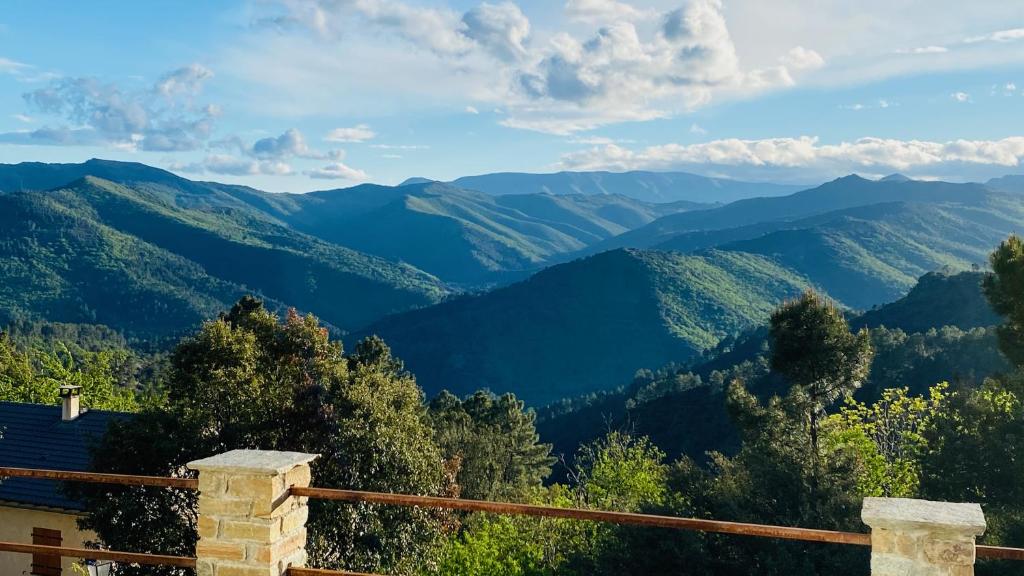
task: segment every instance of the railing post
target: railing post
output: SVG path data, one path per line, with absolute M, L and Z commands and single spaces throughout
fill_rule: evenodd
M 976 504 L 950 503 L 898 498 L 878 498 L 870 497 L 863 500 L 862 521 L 871 527 L 871 576 L 973 576 L 976 556 L 975 538 L 985 532 L 986 524 L 980 505 Z
M 306 521 L 308 517 L 307 498 L 289 496 L 290 486 L 307 487 L 310 482 L 310 462 L 317 457 L 311 454 L 255 450 L 235 450 L 226 453 L 189 463 L 189 468 L 199 471 L 198 527 L 199 539 L 196 550 L 198 576 L 283 576 L 290 566 L 301 567 L 305 565 Z

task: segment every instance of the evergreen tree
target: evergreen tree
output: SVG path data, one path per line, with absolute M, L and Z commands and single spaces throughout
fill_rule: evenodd
M 1024 368 L 1024 241 L 1018 235 L 1010 235 L 990 256 L 990 262 L 994 273 L 987 276 L 983 284 L 984 292 L 994 310 L 1007 319 L 998 329 L 999 346 L 1004 355 L 1016 366 Z
M 538 486 L 550 473 L 555 460 L 550 455 L 552 445 L 540 443 L 535 426 L 535 412 L 525 409 L 524 404 L 511 393 L 496 397 L 487 391 L 480 391 L 462 400 L 447 392 L 442 392 L 430 403 L 429 414 L 437 442 L 446 458 L 459 460 L 462 464 L 456 479 L 462 498 L 491 500 L 520 498 L 531 488 Z
M 806 291 L 801 298 L 786 303 L 773 313 L 770 320 L 771 368 L 786 377 L 790 383 L 802 389 L 809 428 L 812 454 L 817 454 L 819 420 L 823 412 L 840 398 L 855 391 L 869 375 L 873 351 L 867 329 L 852 335 L 844 317 L 832 302 L 811 291 Z

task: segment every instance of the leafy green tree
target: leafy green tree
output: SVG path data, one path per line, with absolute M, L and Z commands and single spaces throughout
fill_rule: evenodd
M 818 454 L 818 423 L 823 412 L 840 398 L 855 391 L 869 374 L 873 352 L 867 329 L 852 335 L 844 317 L 834 304 L 812 291 L 806 291 L 800 299 L 785 303 L 773 313 L 770 320 L 771 368 L 786 377 L 792 384 L 801 388 L 806 402 L 805 410 L 810 432 L 811 454 Z
M 105 350 L 98 352 L 79 351 L 75 354 L 60 341 L 53 343 L 51 349 L 29 348 L 19 346 L 5 333 L 0 333 L 0 401 L 8 401 L 54 405 L 59 403 L 59 388 L 64 385 L 82 386 L 82 406 L 89 408 L 129 412 L 138 410 L 139 405 L 136 391 L 124 384 L 120 374 L 130 355 L 126 350 Z
M 1000 350 L 1015 366 L 1024 367 L 1024 295 L 1024 240 L 1015 234 L 1008 237 L 990 256 L 990 263 L 994 273 L 987 276 L 983 284 L 984 292 L 993 310 L 1006 318 L 1006 322 L 999 327 L 998 332 Z
M 947 408 L 948 383 L 941 383 L 930 390 L 928 397 L 910 395 L 908 388 L 886 389 L 878 401 L 870 405 L 849 398 L 839 413 L 829 416 L 823 425 L 828 450 L 851 449 L 858 453 L 860 464 L 857 486 L 858 494 L 862 496 L 915 497 L 919 490 L 922 460 L 928 448 L 927 436 L 935 422 Z
M 570 520 L 498 516 L 479 514 L 470 517 L 459 535 L 449 541 L 436 568 L 424 572 L 446 576 L 511 576 L 584 575 L 605 574 L 601 558 L 622 556 L 623 550 L 617 546 L 616 528 L 612 525 Z M 638 511 L 661 503 L 665 497 L 667 468 L 662 461 L 664 455 L 645 438 L 636 438 L 620 432 L 614 432 L 580 449 L 575 459 L 570 484 L 531 489 L 526 501 L 550 506 L 629 511 Z
M 922 460 L 921 483 L 921 497 L 936 500 L 978 502 L 984 509 L 988 526 L 981 542 L 998 545 L 1019 546 L 1024 540 L 1024 487 L 1020 481 L 1024 474 L 1024 391 L 1024 377 L 1018 374 L 1004 379 L 987 379 L 980 389 L 958 391 L 950 396 L 948 409 L 941 412 L 926 435 L 928 453 Z M 978 574 L 1024 574 L 1024 567 L 1016 563 L 993 563 L 980 564 Z
M 461 497 L 487 500 L 520 498 L 531 488 L 539 485 L 550 473 L 555 460 L 550 455 L 552 445 L 540 443 L 535 426 L 536 415 L 511 393 L 496 397 L 487 391 L 480 391 L 462 400 L 447 392 L 442 392 L 430 403 L 429 414 L 436 440 L 446 459 L 457 459 L 462 464 L 456 478 Z
M 218 319 L 205 324 L 196 335 L 181 342 L 172 356 L 165 410 L 147 410 L 137 418 L 114 425 L 92 456 L 94 469 L 112 472 L 181 476 L 191 474 L 185 468 L 186 462 L 237 448 L 291 450 L 322 454 L 312 467 L 315 486 L 434 495 L 445 493 L 447 482 L 442 458 L 428 426 L 421 391 L 379 338 L 362 342 L 350 356 L 344 356 L 341 344 L 330 339 L 315 317 L 290 313 L 283 322 L 262 307 L 259 301 L 246 297 Z M 428 562 L 446 522 L 443 514 L 410 508 L 313 501 L 310 507 L 308 548 L 312 565 L 399 574 L 412 572 L 414 562 Z M 179 491 L 138 488 L 85 487 L 80 495 L 89 512 L 80 525 L 97 533 L 104 544 L 117 549 L 190 555 L 195 551 L 195 495 Z M 145 569 L 119 565 L 119 574 L 180 574 L 190 572 L 174 568 Z

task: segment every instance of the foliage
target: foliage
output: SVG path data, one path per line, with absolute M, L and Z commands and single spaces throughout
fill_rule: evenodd
M 82 386 L 82 407 L 129 412 L 138 410 L 140 401 L 132 381 L 124 379 L 134 356 L 127 350 L 106 350 L 98 352 L 89 352 L 82 350 L 73 353 L 69 347 L 58 341 L 50 348 L 27 348 L 19 346 L 4 332 L 0 332 L 0 401 L 8 401 L 55 405 L 59 403 L 59 388 L 64 385 Z
M 172 354 L 166 409 L 146 411 L 137 418 L 115 425 L 93 453 L 93 468 L 110 472 L 180 476 L 188 473 L 183 465 L 192 460 L 237 448 L 294 450 L 321 454 L 313 466 L 314 482 L 319 486 L 434 495 L 445 493 L 447 483 L 442 458 L 427 424 L 420 388 L 380 340 L 366 340 L 348 357 L 314 317 L 291 314 L 282 322 L 254 299 L 245 298 L 217 320 L 206 323 L 196 335 L 183 341 Z M 311 504 L 308 547 L 313 565 L 406 574 L 413 562 L 426 562 L 445 523 L 441 515 L 421 510 L 317 501 Z M 192 554 L 194 545 L 194 496 L 177 491 L 128 488 L 84 488 L 80 495 L 89 509 L 81 527 L 95 531 L 106 546 L 131 551 Z M 120 574 L 142 573 L 137 569 L 122 565 Z M 183 571 L 164 567 L 159 574 L 177 574 Z
M 1024 240 L 1015 234 L 1008 237 L 990 256 L 990 262 L 994 273 L 985 278 L 984 291 L 993 309 L 1001 315 L 1006 317 L 1006 322 L 999 327 L 998 333 L 1000 350 L 1017 367 L 1024 367 L 1024 300 L 1021 296 L 1024 292 Z
M 524 404 L 511 394 L 496 397 L 488 392 L 480 391 L 462 400 L 447 392 L 442 392 L 429 404 L 429 415 L 436 442 L 447 460 L 457 459 L 461 464 L 456 480 L 461 498 L 499 500 L 517 499 L 547 478 L 555 461 L 550 455 L 551 445 L 540 443 L 534 424 L 535 412 L 524 409 Z
M 797 295 L 808 286 L 805 280 L 781 268 L 765 257 L 714 251 L 689 255 L 654 251 L 616 250 L 542 270 L 524 282 L 430 307 L 390 316 L 369 326 L 364 333 L 381 335 L 405 361 L 429 395 L 446 389 L 461 397 L 483 386 L 496 390 L 512 390 L 531 406 L 613 387 L 627 381 L 639 367 L 686 361 L 730 333 L 766 319 L 779 300 Z
M 557 574 L 581 575 L 598 573 L 600 558 L 616 545 L 615 529 L 609 525 L 566 520 L 476 515 L 468 520 L 463 531 L 446 545 L 437 567 L 426 573 L 447 576 L 543 576 Z M 626 511 L 637 511 L 662 503 L 666 495 L 667 468 L 663 463 L 664 454 L 645 439 L 614 432 L 582 448 L 576 459 L 570 484 L 531 490 L 530 502 L 551 506 Z
M 921 461 L 928 447 L 927 439 L 936 418 L 940 418 L 947 408 L 948 396 L 948 383 L 943 383 L 932 387 L 928 397 L 910 396 L 908 388 L 885 389 L 878 401 L 870 405 L 848 398 L 840 412 L 829 417 L 823 424 L 828 449 L 846 448 L 857 452 L 861 464 L 857 481 L 857 495 L 864 496 L 911 497 L 917 494 L 920 482 Z
M 809 290 L 798 300 L 785 303 L 771 315 L 771 367 L 804 391 L 807 405 L 804 409 L 808 417 L 812 450 L 817 454 L 818 442 L 818 421 L 822 412 L 840 398 L 853 393 L 869 374 L 873 353 L 868 332 L 864 329 L 855 335 L 850 333 L 846 320 L 832 302 L 825 300 Z

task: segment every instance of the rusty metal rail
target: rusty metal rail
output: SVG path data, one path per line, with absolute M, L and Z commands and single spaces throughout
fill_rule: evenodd
M 39 469 L 32 469 L 8 467 L 0 467 L 0 478 L 11 477 L 58 480 L 94 483 L 139 486 L 168 487 L 194 490 L 198 490 L 198 480 L 194 478 L 181 478 L 146 476 L 97 473 Z
M 373 503 L 479 512 L 594 521 L 608 523 L 701 531 L 817 542 L 870 546 L 870 534 L 698 519 L 642 514 L 553 507 L 484 501 L 330 489 L 291 487 L 292 495 L 323 499 Z
M 28 554 L 36 554 L 98 560 L 107 560 L 144 565 L 163 565 L 196 568 L 197 559 L 193 557 L 185 557 L 104 550 L 63 547 L 7 542 L 0 542 L 0 551 Z

